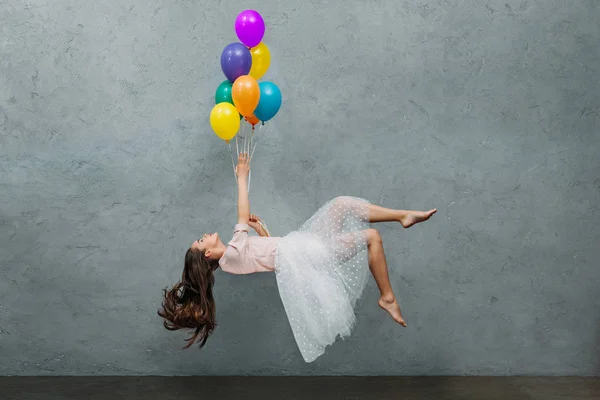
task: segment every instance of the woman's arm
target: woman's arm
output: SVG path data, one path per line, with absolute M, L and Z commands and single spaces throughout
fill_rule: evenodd
M 250 207 L 248 193 L 248 184 L 247 180 L 250 168 L 249 166 L 247 153 L 240 153 L 237 167 L 236 168 L 236 172 L 238 179 L 238 224 L 249 224 L 250 214 Z

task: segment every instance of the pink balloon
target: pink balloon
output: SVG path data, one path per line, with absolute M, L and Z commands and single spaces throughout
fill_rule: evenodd
M 238 15 L 235 21 L 235 30 L 240 42 L 250 48 L 257 46 L 263 40 L 265 29 L 265 24 L 260 14 L 254 10 L 245 10 Z

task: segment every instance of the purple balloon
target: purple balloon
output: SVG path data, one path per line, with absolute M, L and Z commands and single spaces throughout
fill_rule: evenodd
M 221 67 L 224 74 L 230 82 L 234 82 L 239 76 L 248 75 L 252 64 L 252 57 L 248 48 L 242 44 L 235 42 L 226 46 L 221 55 Z
M 235 31 L 238 37 L 243 44 L 251 48 L 257 46 L 263 39 L 265 31 L 265 24 L 260 14 L 254 10 L 245 10 L 238 15 L 235 21 Z

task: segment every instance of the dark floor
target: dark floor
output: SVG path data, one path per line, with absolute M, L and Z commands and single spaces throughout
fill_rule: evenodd
M 469 400 L 474 399 L 492 400 L 533 399 L 547 400 L 562 399 L 600 399 L 600 378 L 562 377 L 0 377 L 0 399 L 38 400 L 79 399 L 95 400 L 102 399 L 142 399 L 146 400 L 169 399 L 185 400 L 190 399 L 238 399 L 285 400 L 306 399 L 313 400 L 400 399 L 404 400 L 445 399 Z

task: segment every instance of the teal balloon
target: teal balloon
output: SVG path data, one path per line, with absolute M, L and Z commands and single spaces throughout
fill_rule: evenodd
M 232 97 L 232 89 L 233 83 L 225 79 L 217 88 L 215 94 L 215 103 L 218 104 L 222 102 L 226 102 L 230 103 L 234 105 Z M 243 114 L 239 114 L 240 120 L 243 118 Z
M 276 84 L 267 81 L 259 83 L 260 93 L 260 98 L 259 103 L 253 114 L 261 121 L 268 121 L 274 117 L 280 109 L 282 101 L 282 96 L 280 90 Z
M 233 104 L 232 95 L 232 83 L 225 79 L 218 87 L 215 94 L 215 103 L 218 104 L 222 102 L 227 102 Z

